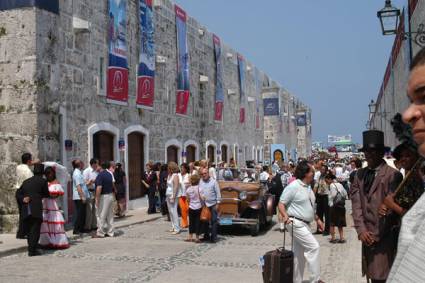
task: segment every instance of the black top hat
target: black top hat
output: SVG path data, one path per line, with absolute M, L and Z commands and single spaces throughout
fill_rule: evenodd
M 382 131 L 376 130 L 369 130 L 363 132 L 363 147 L 358 151 L 365 151 L 371 149 L 378 149 L 388 150 L 389 148 L 384 145 L 384 134 Z

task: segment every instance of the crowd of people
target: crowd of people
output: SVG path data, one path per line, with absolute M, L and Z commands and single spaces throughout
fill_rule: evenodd
M 351 201 L 354 227 L 362 244 L 362 262 L 363 274 L 373 282 L 424 282 L 425 271 L 422 267 L 425 251 L 425 207 L 424 186 L 425 174 L 423 164 L 425 153 L 425 109 L 422 90 L 425 82 L 425 48 L 416 55 L 412 63 L 410 80 L 408 86 L 408 95 L 412 103 L 403 115 L 403 121 L 412 128 L 414 143 L 405 140 L 391 152 L 394 162 L 385 157 L 389 151 L 384 142 L 384 133 L 377 130 L 363 131 L 363 147 L 359 150 L 364 153 L 364 160 L 315 159 L 284 162 L 276 161 L 270 166 L 257 167 L 253 170 L 241 170 L 239 178 L 243 181 L 259 180 L 262 186 L 275 196 L 280 231 L 289 230 L 293 236 L 294 258 L 294 282 L 302 282 L 305 265 L 309 268 L 310 282 L 322 282 L 320 278 L 320 244 L 313 234 L 330 235 L 329 242 L 333 244 L 345 244 L 344 229 L 347 225 L 345 203 Z M 234 180 L 234 159 L 229 166 L 221 163 L 217 168 L 206 160 L 178 166 L 173 161 L 166 164 L 147 162 L 142 182 L 147 192 L 149 201 L 148 213 L 157 213 L 157 208 L 171 220 L 170 233 L 177 235 L 185 228 L 189 228 L 187 242 L 217 241 L 217 206 L 221 198 L 218 180 Z M 64 229 L 64 220 L 56 199 L 65 193 L 57 179 L 54 166 L 45 166 L 40 162 L 32 160 L 31 154 L 25 153 L 17 170 L 16 197 L 20 211 L 20 217 L 17 238 L 27 238 L 29 256 L 39 255 L 38 247 L 53 248 L 67 248 L 69 244 Z M 72 177 L 73 197 L 76 213 L 73 232 L 77 234 L 96 230 L 93 237 L 114 237 L 114 215 L 125 216 L 125 189 L 126 177 L 121 164 L 108 161 L 101 164 L 94 158 L 86 169 L 81 159 L 72 161 L 73 170 Z M 210 216 L 206 222 L 202 215 L 204 211 L 209 211 Z M 310 227 L 315 221 L 317 229 L 314 234 Z

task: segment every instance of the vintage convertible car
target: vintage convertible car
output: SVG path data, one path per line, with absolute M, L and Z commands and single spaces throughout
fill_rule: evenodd
M 260 183 L 256 182 L 246 183 L 248 182 L 232 181 L 219 181 L 219 184 L 221 192 L 221 201 L 218 206 L 219 226 L 238 225 L 242 225 L 249 226 L 252 237 L 258 235 L 261 228 L 264 228 L 271 223 L 274 212 L 274 196 L 269 193 Z

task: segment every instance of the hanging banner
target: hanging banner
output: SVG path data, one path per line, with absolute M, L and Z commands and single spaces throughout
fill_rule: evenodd
M 264 100 L 263 98 L 264 116 L 279 116 L 279 98 L 265 98 Z
M 107 101 L 113 103 L 124 105 L 127 105 L 128 95 L 128 75 L 127 52 L 127 47 L 126 38 L 127 32 L 126 28 L 127 20 L 126 10 L 127 6 L 127 0 L 109 0 L 109 25 L 108 29 L 109 43 L 109 60 L 107 86 Z
M 304 112 L 302 113 L 297 113 L 296 120 L 296 122 L 297 126 L 302 127 L 307 125 L 306 118 L 306 113 Z
M 1 0 L 0 3 L 0 11 L 5 10 L 9 10 L 21 8 L 31 7 L 35 7 L 57 14 L 59 14 L 59 0 L 5 0 Z
M 222 54 L 220 38 L 218 36 L 214 35 L 213 36 L 213 40 L 215 56 L 216 68 L 216 79 L 215 102 L 215 111 L 214 120 L 218 121 L 222 121 L 222 117 L 224 101 L 223 77 L 222 74 L 223 74 L 221 60 L 221 56 Z
M 190 94 L 189 69 L 189 55 L 186 30 L 187 28 L 186 26 L 187 16 L 186 12 L 176 5 L 175 6 L 176 20 L 177 42 L 177 52 L 178 56 L 177 61 L 177 75 L 178 73 L 177 82 L 176 112 L 177 114 L 186 115 L 189 99 Z
M 242 55 L 238 54 L 237 56 L 238 64 L 240 92 L 240 109 L 239 122 L 244 124 L 245 120 L 245 103 L 246 99 L 245 82 L 245 63 L 244 59 Z
M 154 97 L 155 56 L 154 35 L 154 28 L 153 9 L 152 4 L 153 0 L 139 0 L 139 9 L 140 31 L 140 43 L 139 60 L 138 71 L 137 94 L 136 105 L 140 108 L 153 109 Z
M 260 76 L 259 71 L 256 67 L 255 70 L 255 76 L 256 94 L 256 110 L 255 123 L 255 127 L 256 129 L 260 129 L 260 101 L 261 101 L 260 99 L 262 95 L 261 94 L 261 87 L 262 83 L 260 80 Z

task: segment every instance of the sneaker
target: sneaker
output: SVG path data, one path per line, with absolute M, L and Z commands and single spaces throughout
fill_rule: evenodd
M 180 231 L 175 231 L 171 233 L 174 235 L 180 234 Z

